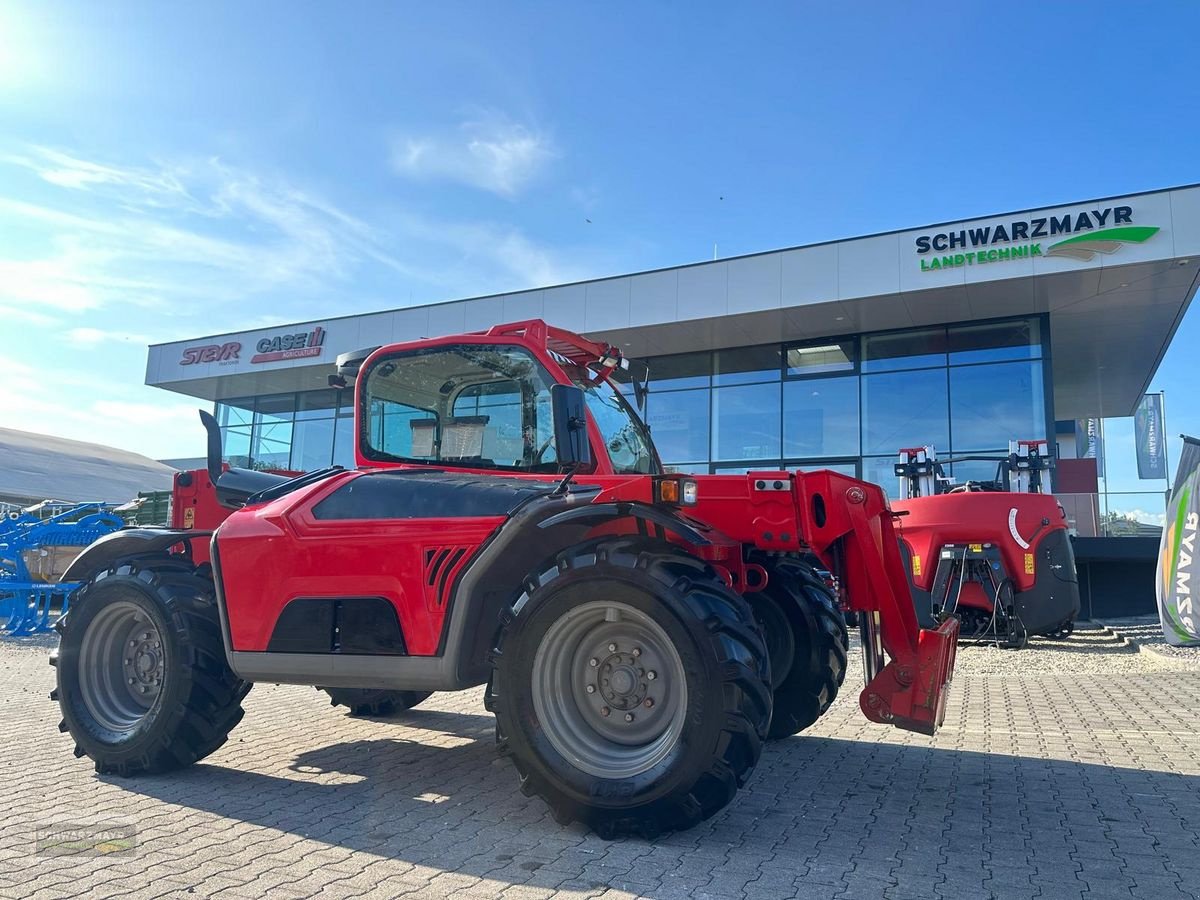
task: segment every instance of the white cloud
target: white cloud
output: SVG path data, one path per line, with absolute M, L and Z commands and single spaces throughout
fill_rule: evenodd
M 10 327 L 15 323 L 34 325 L 42 327 L 48 327 L 56 325 L 60 320 L 55 317 L 19 304 L 14 304 L 0 300 L 0 320 Z
M 526 287 L 544 286 L 578 280 L 585 276 L 580 269 L 560 261 L 557 256 L 516 229 L 492 223 L 457 224 L 441 223 L 427 226 L 436 229 L 445 241 L 456 248 L 464 262 L 484 263 L 481 268 L 490 271 L 498 270 L 504 273 L 503 288 L 493 284 L 482 288 L 484 293 Z
M 137 345 L 147 345 L 154 342 L 154 337 L 140 333 L 99 329 L 92 327 L 77 327 L 67 330 L 66 337 L 67 341 L 75 346 L 88 348 L 107 343 L 125 342 Z
M 0 248 L 0 299 L 44 305 L 76 312 L 113 304 L 164 305 L 163 294 L 203 295 L 213 304 L 243 300 L 249 295 L 294 287 L 314 290 L 333 281 L 348 280 L 365 260 L 405 273 L 408 269 L 391 255 L 382 236 L 364 222 L 279 180 L 267 180 L 214 159 L 156 168 L 95 163 L 51 149 L 36 147 L 0 157 L 0 162 L 29 170 L 42 180 L 70 192 L 60 202 L 37 202 L 11 197 L 0 198 L 0 216 L 24 230 L 51 229 L 46 240 L 56 248 L 32 258 L 12 259 L 12 249 Z
M 90 189 L 106 185 L 127 189 L 132 188 L 147 197 L 161 196 L 170 198 L 175 206 L 179 199 L 187 197 L 187 193 L 180 179 L 170 170 L 150 170 L 117 167 L 77 158 L 48 147 L 35 146 L 30 148 L 32 156 L 12 155 L 4 159 L 33 170 L 45 181 L 63 187 L 78 189 Z
M 16 429 L 115 446 L 155 458 L 203 455 L 204 434 L 195 410 L 207 403 L 105 376 L 106 370 L 74 371 L 45 366 L 35 367 L 8 359 L 5 390 L 0 396 L 0 425 Z
M 557 253 L 509 224 L 440 220 L 401 210 L 375 225 L 279 178 L 268 178 L 214 158 L 152 167 L 93 162 L 57 150 L 32 146 L 17 154 L 0 155 L 0 163 L 25 169 L 64 191 L 63 201 L 0 196 L 0 223 L 28 234 L 41 232 L 48 247 L 24 258 L 13 258 L 13 249 L 0 246 L 0 303 L 20 309 L 77 313 L 133 306 L 174 317 L 230 307 L 240 319 L 263 313 L 252 306 L 255 297 L 286 296 L 292 308 L 283 317 L 300 318 L 360 283 L 365 272 L 409 290 L 374 292 L 386 306 L 393 295 L 414 295 L 412 284 L 424 285 L 420 299 L 447 299 L 463 292 L 498 292 L 567 280 L 581 274 Z M 516 190 L 550 151 L 545 141 L 505 122 L 467 140 L 464 152 L 481 160 L 473 176 L 501 193 Z M 295 307 L 307 300 L 307 312 Z M 458 163 L 442 162 L 459 172 Z
M 499 116 L 493 115 L 464 122 L 452 133 L 418 136 L 401 136 L 394 141 L 392 159 L 395 170 L 404 176 L 420 179 L 441 179 L 455 181 L 508 197 L 514 196 L 536 178 L 557 153 L 551 139 L 544 134 Z
M 1114 514 L 1127 519 L 1133 520 L 1145 525 L 1165 527 L 1166 521 L 1166 516 L 1164 512 L 1152 512 L 1136 508 L 1127 510 L 1114 508 L 1110 499 L 1110 511 Z M 1108 495 L 1111 499 L 1115 495 Z
M 12 238 L 0 244 L 0 354 L 10 361 L 32 346 L 66 345 L 50 378 L 39 376 L 22 389 L 11 374 L 0 392 L 0 421 L 7 426 L 111 443 L 157 456 L 187 456 L 197 445 L 193 407 L 204 404 L 143 386 L 145 356 L 138 344 L 306 319 L 336 311 L 347 313 L 526 288 L 587 277 L 603 266 L 580 267 L 563 252 L 541 244 L 512 223 L 451 220 L 396 208 L 367 220 L 279 176 L 269 176 L 213 158 L 136 164 L 93 161 L 60 150 L 33 146 L 0 156 L 0 229 Z M 526 184 L 550 145 L 518 128 L 464 136 L 464 152 L 477 158 L 485 181 L 502 194 Z
M 81 270 L 79 261 L 63 255 L 54 257 L 28 260 L 0 260 L 0 300 L 7 305 L 36 312 L 47 307 L 64 312 L 78 313 L 98 306 L 100 301 Z

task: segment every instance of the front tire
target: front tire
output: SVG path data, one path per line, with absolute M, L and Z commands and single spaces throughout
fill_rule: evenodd
M 240 704 L 252 685 L 237 678 L 227 665 L 211 580 L 197 575 L 188 564 L 165 557 L 122 565 L 100 575 L 80 589 L 61 625 L 60 647 L 50 662 L 57 667 L 57 689 L 50 697 L 58 700 L 63 716 L 59 731 L 69 731 L 76 743 L 75 756 L 89 755 L 99 773 L 127 776 L 162 772 L 187 766 L 217 750 L 244 715 Z
M 746 781 L 758 760 L 771 712 L 770 676 L 763 639 L 746 603 L 726 587 L 705 563 L 663 542 L 607 537 L 561 552 L 554 565 L 526 580 L 526 591 L 509 610 L 498 643 L 487 705 L 496 713 L 500 752 L 512 756 L 525 794 L 542 796 L 559 822 L 581 821 L 606 838 L 632 833 L 648 836 L 692 826 L 723 808 Z
M 797 559 L 758 559 L 768 572 L 768 583 L 763 591 L 748 595 L 748 599 L 767 639 L 773 677 L 773 715 L 768 735 L 771 740 L 793 735 L 811 726 L 832 704 L 845 678 L 848 652 L 848 635 L 844 617 L 832 593 L 807 564 Z

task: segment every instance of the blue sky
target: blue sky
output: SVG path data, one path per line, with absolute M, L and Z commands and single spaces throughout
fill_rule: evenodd
M 1200 85 L 1193 62 L 1200 7 L 1191 5 L 963 3 L 926 13 L 906 4 L 611 4 L 23 3 L 0 3 L 0 349 L 9 373 L 0 383 L 0 419 L 5 425 L 114 444 L 161 457 L 199 453 L 193 401 L 143 386 L 146 342 L 520 288 L 711 258 L 714 242 L 723 256 L 1054 203 L 1196 182 Z M 1189 346 L 1200 338 L 1200 311 L 1191 310 L 1153 385 L 1168 392 L 1169 432 L 1200 431 Z

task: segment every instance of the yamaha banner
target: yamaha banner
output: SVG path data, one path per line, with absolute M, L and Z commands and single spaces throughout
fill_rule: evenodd
M 1173 646 L 1200 646 L 1200 612 L 1195 601 L 1200 590 L 1200 567 L 1197 563 L 1197 533 L 1200 528 L 1200 440 L 1183 435 L 1184 446 L 1167 510 L 1160 549 L 1156 590 L 1160 618 L 1166 641 Z
M 1162 393 L 1144 394 L 1135 413 L 1135 438 L 1138 475 L 1140 479 L 1167 479 L 1166 454 L 1164 435 L 1164 420 L 1163 397 Z

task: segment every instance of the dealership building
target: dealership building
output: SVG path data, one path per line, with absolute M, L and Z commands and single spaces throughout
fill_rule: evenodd
M 189 339 L 149 347 L 146 383 L 215 403 L 228 457 L 239 462 L 302 470 L 353 462 L 352 398 L 327 387 L 333 359 L 345 351 L 537 318 L 611 343 L 648 363 L 651 377 L 645 415 L 664 464 L 686 472 L 740 472 L 752 468 L 834 468 L 895 489 L 892 465 L 899 448 L 933 444 L 941 456 L 1005 452 L 1010 439 L 1047 439 L 1066 458 L 1077 456 L 1076 422 L 1133 414 L 1196 291 L 1200 269 L 1200 185 L 1027 210 L 536 289 Z M 1095 494 L 1096 463 L 1062 459 L 1053 478 L 1061 494 Z M 1098 506 L 1070 510 L 1081 535 L 1098 534 Z M 993 476 L 994 463 L 962 463 L 952 473 L 957 480 Z

